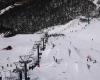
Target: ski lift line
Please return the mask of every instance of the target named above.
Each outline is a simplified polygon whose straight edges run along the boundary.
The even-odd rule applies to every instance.
[[[26,55],[23,57],[28,56],[28,59],[26,60],[25,62],[23,58],[22,57],[24,56],[19,56],[22,61],[20,61],[16,64],[15,62],[16,67],[19,63],[23,63],[26,62],[28,60],[29,60],[29,58],[34,58],[30,56],[35,55],[33,54],[29,54],[31,55]],[[41,44],[36,44],[38,46]]]
[[[27,64],[31,62],[31,60],[26,60],[28,61],[18,61],[22,64],[24,64],[24,74],[25,80],[27,80]]]
[[[19,56],[22,61],[16,62],[14,62],[14,63],[17,68],[20,63],[25,63],[23,62],[27,63],[30,63],[31,61],[32,60],[28,61],[28,62],[26,61],[30,59],[28,58],[34,58],[31,56],[35,54],[31,54],[29,55]],[[27,59],[27,60],[23,60],[25,59],[21,58],[27,56],[28,56]],[[36,44],[38,46],[42,44]],[[10,70],[5,69],[8,71]],[[2,66],[1,65],[1,67],[2,67]]]
[[[30,58],[34,58],[31,56],[35,54],[31,54],[29,55],[19,56],[22,61],[22,62],[21,61],[17,62],[14,62],[14,63],[17,68],[20,63],[21,63],[25,63],[23,62],[27,63],[26,59],[25,62],[24,59],[22,57],[28,56],[27,59],[28,61],[29,59]],[[30,63],[31,61],[31,60],[27,62]],[[10,70],[5,69],[8,71]],[[39,44],[38,44],[36,45],[41,45]]]
[[[35,58],[31,56],[35,54],[30,54],[28,55],[20,56],[21,60],[24,61],[26,61],[23,59],[22,58],[22,57],[26,58],[24,57],[28,58],[26,59],[27,60]]]

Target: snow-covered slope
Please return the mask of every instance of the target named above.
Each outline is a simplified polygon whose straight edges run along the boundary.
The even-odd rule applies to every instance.
[[[64,25],[55,26],[48,29],[43,30],[34,34],[28,35],[16,35],[15,37],[7,38],[3,38],[1,35],[0,42],[0,63],[1,67],[3,65],[7,70],[10,69],[10,70],[14,68],[10,67],[7,67],[7,63],[14,65],[13,62],[17,62],[19,60],[19,56],[22,55],[26,55],[34,53],[35,55],[35,51],[32,51],[32,47],[33,47],[35,43],[41,43],[41,38],[43,38],[45,33],[48,33],[48,35],[52,35],[51,37],[48,38],[48,43],[47,41],[46,47],[44,51],[41,51],[42,53],[40,65],[40,67],[36,67],[34,70],[30,70],[29,72],[31,79],[32,80],[99,80],[100,78],[99,73],[100,75],[100,40],[99,36],[100,32],[100,26],[99,28],[100,21],[99,19],[95,19],[91,20],[90,24],[81,22],[79,19],[75,19]],[[1,50],[4,48],[9,45],[10,45],[14,48],[11,50]],[[58,36],[52,36],[55,35],[56,33]],[[61,36],[59,35],[63,34],[63,36]]]

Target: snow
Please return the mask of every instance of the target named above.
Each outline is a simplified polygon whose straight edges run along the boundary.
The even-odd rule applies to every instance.
[[[4,13],[14,7],[15,6],[10,5],[12,6],[9,6],[1,10],[0,11],[0,15],[4,14]]]
[[[1,10],[0,11],[0,15],[4,14],[7,10],[8,11],[13,8],[17,6],[23,5],[20,3],[15,3],[15,4],[8,6],[5,8]]]
[[[81,22],[79,19],[75,19],[64,25],[54,26],[50,28],[46,29],[45,29],[34,34],[20,35],[22,34],[17,35],[13,37],[7,38],[3,38],[1,35],[0,42],[0,66],[4,66],[6,72],[15,68],[14,63],[15,62],[19,61],[19,56],[24,55],[33,54],[35,55],[36,53],[37,52],[32,50],[33,46],[35,46],[35,43],[41,43],[41,38],[43,38],[45,33],[48,32],[49,35],[54,34],[64,34],[64,36],[55,36],[57,37],[52,36],[48,38],[48,42],[46,43],[46,47],[44,51],[41,51],[42,53],[40,65],[40,67],[36,67],[35,69],[29,71],[28,74],[30,75],[31,79],[32,80],[99,80],[100,78],[99,73],[100,75],[100,40],[99,36],[100,32],[100,26],[99,28],[100,20],[98,19],[92,19],[89,24],[85,22]],[[11,50],[1,50],[7,46],[10,45],[14,48]],[[13,67],[7,67],[7,63],[12,64]],[[2,69],[1,69],[3,77],[4,76],[6,76],[3,73]],[[89,59],[88,57],[89,55]],[[91,57],[91,61],[90,59]]]
[[[100,6],[99,4],[98,3],[97,5],[98,1],[100,1],[100,0],[95,0],[92,2],[97,6],[97,10]]]

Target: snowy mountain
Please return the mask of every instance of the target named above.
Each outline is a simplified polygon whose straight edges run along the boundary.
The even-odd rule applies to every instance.
[[[39,31],[34,34],[20,34],[13,37],[7,38],[2,37],[3,34],[1,35],[0,40],[0,59],[1,73],[3,77],[3,80],[5,80],[5,76],[7,77],[12,76],[15,74],[12,72],[15,67],[14,62],[18,62],[20,58],[18,57],[24,55],[29,55],[34,54],[32,55],[35,59],[37,54],[36,46],[35,44],[42,44],[41,38],[45,38],[45,34],[48,34],[48,40],[46,44],[46,47],[43,52],[41,49],[42,56],[41,57],[40,63],[40,67],[36,67],[32,70],[29,70],[28,73],[29,77],[30,75],[31,80],[99,80],[100,78],[99,73],[100,75],[100,54],[99,56],[100,50],[100,37],[99,39],[100,29],[99,25],[100,23],[100,19],[91,19],[90,24],[86,23],[88,22],[83,22],[78,18],[79,19],[75,19],[64,25],[53,26],[50,28]],[[3,49],[10,45],[13,48],[10,50]],[[3,70],[2,68],[3,65]]]
[[[21,1],[19,0],[14,0],[13,4],[7,0],[9,3],[10,4],[2,9],[0,9],[0,33],[4,33],[8,32],[8,36],[10,35],[12,36],[18,34],[26,34],[33,33],[44,28],[62,24],[63,25],[70,21],[71,20],[75,19],[78,16],[84,16],[88,17],[90,13],[96,9],[96,5],[92,2],[88,0],[24,0],[27,1],[23,4],[19,2],[15,2],[17,1]],[[3,3],[4,5],[7,3]],[[5,0],[2,1],[6,2]],[[22,0],[21,0],[22,2],[24,1]],[[13,0],[9,0],[11,1]],[[1,2],[0,4],[2,4]],[[17,4],[19,5],[16,5]]]

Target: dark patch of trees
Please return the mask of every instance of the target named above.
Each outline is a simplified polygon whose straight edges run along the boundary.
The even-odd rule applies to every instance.
[[[30,2],[26,3],[21,6],[13,7],[15,8],[11,9],[2,15],[0,17],[0,23],[2,23],[4,28],[8,28],[13,29],[13,33],[18,34],[29,33],[33,33],[41,29],[46,28],[52,26],[64,24],[71,20],[76,18],[76,16],[83,15],[83,16],[85,15],[89,16],[87,15],[96,8],[96,4],[95,6],[91,1],[85,0],[30,0]],[[29,0],[25,0],[27,1]]]

